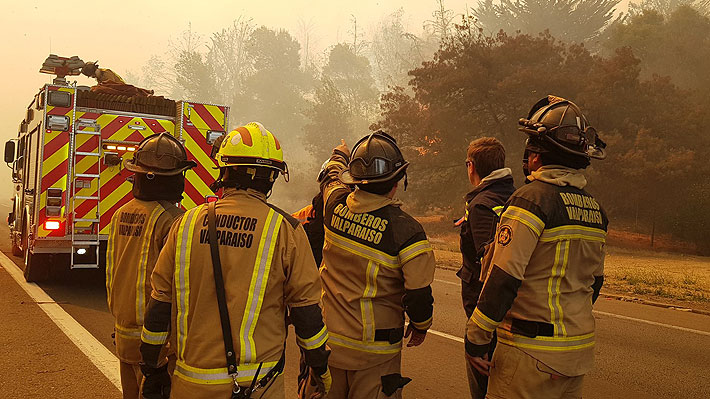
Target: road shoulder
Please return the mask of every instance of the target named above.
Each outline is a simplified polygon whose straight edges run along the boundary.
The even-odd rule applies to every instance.
[[[106,398],[117,398],[121,396],[119,391],[59,328],[31,297],[18,285],[4,265],[0,265],[0,334],[0,348],[3,348],[0,358],[0,397],[37,397],[72,398],[92,396]]]

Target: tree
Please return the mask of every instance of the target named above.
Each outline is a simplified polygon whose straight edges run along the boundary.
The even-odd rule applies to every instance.
[[[568,42],[583,42],[593,40],[613,21],[617,6],[621,0],[480,0],[477,7],[472,11],[478,22],[487,32],[494,33],[502,30],[511,35],[517,32],[534,35],[546,31],[556,38]]]
[[[220,102],[233,106],[239,104],[243,98],[246,89],[245,84],[247,78],[253,74],[253,62],[248,56],[247,46],[254,30],[254,26],[251,19],[239,16],[230,26],[212,34],[206,60],[212,68],[216,89],[212,102]]]
[[[642,71],[646,77],[656,74],[672,77],[674,83],[686,88],[699,88],[710,89],[710,76],[707,72],[710,68],[710,19],[691,7],[682,5],[665,18],[659,11],[649,9],[633,15],[621,24],[614,27],[610,33],[608,41],[605,45],[608,51],[621,47],[630,47],[642,62]]]
[[[299,130],[303,123],[301,114],[304,107],[303,92],[308,79],[301,69],[300,58],[300,43],[285,30],[276,31],[265,27],[260,27],[253,32],[247,44],[247,55],[251,64],[252,72],[245,81],[246,92],[241,105],[240,113],[255,118],[260,118],[270,122],[270,126],[276,126],[283,130]]]
[[[331,80],[335,86],[342,95],[353,112],[365,115],[369,112],[369,109],[376,100],[378,93],[376,88],[374,82],[369,61],[366,57],[357,55],[351,47],[345,44],[337,44],[330,50],[327,63],[324,67],[322,72],[323,76]]]
[[[446,40],[454,30],[454,21],[456,14],[451,10],[446,8],[443,0],[437,0],[437,9],[432,14],[433,19],[425,21],[425,27],[429,28],[440,40]]]
[[[688,6],[694,8],[703,15],[707,15],[710,10],[710,0],[641,0],[640,3],[632,2],[629,5],[629,13],[632,15],[642,14],[645,10],[652,10],[657,12],[664,17],[668,17],[677,9],[682,6]]]
[[[450,41],[444,43],[433,59],[410,72],[412,95],[399,86],[382,96],[380,121],[373,126],[391,132],[402,145],[405,156],[411,163],[409,196],[420,209],[449,209],[453,217],[460,204],[451,198],[460,198],[468,187],[464,165],[466,147],[471,140],[483,136],[496,136],[506,145],[508,165],[512,166],[519,185],[523,180],[519,167],[525,136],[517,131],[517,119],[528,114],[529,106],[547,94],[556,94],[576,102],[609,146],[609,159],[593,163],[586,173],[590,176],[590,191],[600,198],[613,220],[622,225],[640,214],[642,222],[640,227],[646,231],[661,231],[692,240],[703,246],[710,229],[710,222],[700,221],[685,209],[685,202],[694,204],[696,215],[710,212],[710,202],[700,194],[708,192],[710,186],[703,177],[710,169],[703,160],[710,157],[710,137],[703,132],[710,121],[710,102],[702,92],[679,89],[668,77],[643,77],[641,60],[628,47],[619,49],[605,57],[593,54],[584,46],[558,41],[548,34],[533,36],[523,34],[486,36],[462,24]]]
[[[309,121],[304,128],[305,139],[310,153],[314,156],[316,161],[323,159],[329,154],[332,147],[338,144],[340,139],[345,139],[348,144],[353,145],[356,140],[368,132],[375,115],[378,92],[374,85],[369,62],[366,57],[356,55],[350,46],[345,44],[338,44],[330,50],[327,63],[323,69],[319,85],[306,115]],[[323,141],[326,137],[336,141],[326,145]]]
[[[315,159],[315,163],[328,158],[333,147],[338,144],[338,139],[344,139],[351,143],[356,139],[351,121],[352,115],[343,97],[334,84],[329,78],[325,77],[321,79],[321,84],[315,91],[314,99],[305,113],[309,120],[304,127],[304,139],[307,150]],[[324,138],[330,138],[332,143],[324,142]]]
[[[373,69],[373,74],[380,90],[386,90],[388,86],[406,86],[408,79],[407,72],[417,67],[426,59],[431,57],[437,48],[432,41],[427,41],[405,30],[402,20],[404,12],[401,8],[395,12],[385,17],[378,25],[373,35],[370,47],[370,52]]]

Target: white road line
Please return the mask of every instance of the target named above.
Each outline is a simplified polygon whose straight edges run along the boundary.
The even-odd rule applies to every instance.
[[[428,332],[429,333],[443,337],[460,343],[464,343],[464,342],[463,338],[459,337],[446,333],[434,330],[429,329]]]
[[[631,321],[662,327],[673,329],[677,330],[706,336],[710,336],[710,332],[682,327],[678,326],[661,323],[617,314],[595,310],[593,310],[593,313],[600,315]],[[433,330],[429,330],[432,334],[437,335],[459,342],[463,342],[463,339],[449,334]],[[439,279],[433,279],[437,282],[458,286],[460,283]]]
[[[657,326],[668,328],[701,335],[710,336],[710,332],[692,329],[678,326],[661,323],[647,320],[630,317],[607,312],[599,311],[594,310],[593,313],[605,316],[631,321]]]
[[[63,332],[89,359],[107,378],[121,392],[119,361],[115,355],[111,352],[73,318],[44,291],[34,283],[29,283],[25,281],[22,270],[4,254],[0,252],[0,263],[13,278]]]
[[[448,281],[447,280],[437,279],[435,277],[434,281],[437,282],[445,283],[447,284],[459,286],[460,284],[461,283]]]

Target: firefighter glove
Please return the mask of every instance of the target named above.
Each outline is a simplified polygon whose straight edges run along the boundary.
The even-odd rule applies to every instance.
[[[346,158],[346,160],[349,160],[351,153],[347,145],[343,139],[341,139],[341,144],[340,144],[334,148],[334,153],[338,153]]]
[[[168,365],[166,363],[164,366],[157,368],[153,368],[144,364],[141,364],[141,370],[145,378],[142,387],[142,399],[169,399],[171,388],[171,379],[167,369]]]
[[[318,374],[312,367],[310,370],[310,378],[302,380],[299,385],[299,399],[324,399],[330,390],[332,382],[330,370],[327,367],[324,373]]]

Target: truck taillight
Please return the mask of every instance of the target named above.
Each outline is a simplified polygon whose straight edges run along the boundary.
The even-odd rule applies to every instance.
[[[44,226],[45,230],[58,230],[60,227],[60,223],[59,221],[49,220],[45,222]]]

